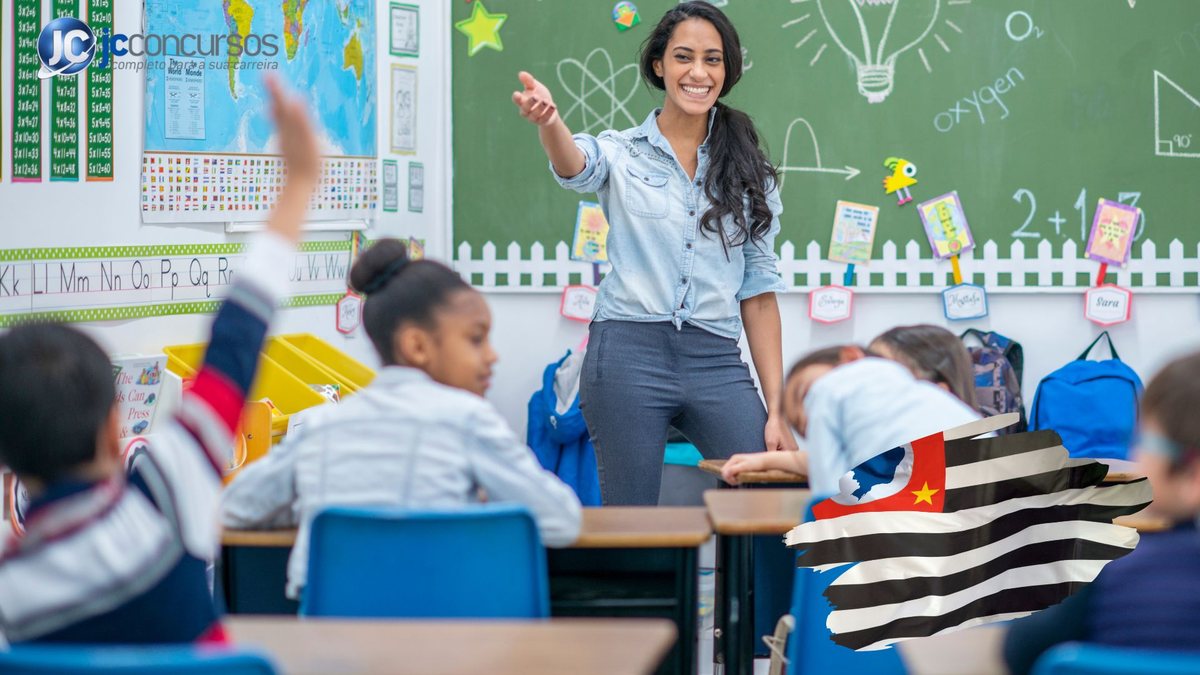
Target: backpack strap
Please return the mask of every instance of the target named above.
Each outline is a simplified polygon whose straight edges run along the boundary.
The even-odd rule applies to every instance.
[[[1096,337],[1092,342],[1080,355],[1076,360],[1086,360],[1094,347],[1099,343],[1101,339],[1106,339],[1110,350],[1111,358],[1117,360],[1121,360],[1116,350],[1108,331],[1106,330]]]

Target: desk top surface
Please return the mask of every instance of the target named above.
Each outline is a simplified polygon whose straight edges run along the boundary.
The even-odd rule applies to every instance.
[[[486,672],[498,675],[532,675],[540,673],[571,673],[579,675],[608,675],[612,673],[651,673],[675,641],[676,629],[668,619],[554,619],[539,621],[405,621],[301,619],[286,617],[234,617],[225,618],[225,625],[236,644],[268,653],[284,673],[371,673],[436,675]]]
[[[800,523],[805,508],[811,497],[811,492],[806,489],[763,489],[750,490],[705,490],[704,497],[715,532],[724,535],[759,535],[784,534]]]
[[[743,485],[756,484],[807,484],[807,475],[786,471],[773,469],[764,471],[752,471],[744,472],[738,475],[738,482]],[[697,465],[704,472],[720,477],[722,469],[727,460],[721,459],[703,460]]]
[[[584,509],[580,536],[571,548],[642,548],[697,547],[703,544],[713,533],[704,507],[605,507]],[[243,531],[226,529],[222,535],[222,544],[226,546],[253,547],[290,547],[294,542],[297,530]]]

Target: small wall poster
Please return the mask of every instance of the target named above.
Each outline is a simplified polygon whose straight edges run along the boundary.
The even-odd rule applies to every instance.
[[[965,253],[974,247],[974,241],[957,192],[954,191],[918,204],[918,209],[928,238],[935,257],[942,259]]]
[[[879,213],[879,207],[840,200],[836,204],[834,221],[828,257],[831,261],[857,265],[864,265],[869,263],[872,254],[873,244]]]
[[[1133,240],[1141,213],[1140,209],[1110,200],[1100,199],[1095,213],[1086,251],[1087,257],[1100,263],[1124,266],[1128,261]]]

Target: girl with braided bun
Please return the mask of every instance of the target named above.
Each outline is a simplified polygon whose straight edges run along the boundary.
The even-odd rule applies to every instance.
[[[477,501],[481,488],[489,500],[524,504],[535,518],[542,540],[548,546],[566,546],[579,535],[581,504],[571,489],[539,465],[532,451],[519,440],[493,406],[484,398],[497,357],[488,339],[492,317],[484,298],[444,264],[429,260],[409,261],[405,244],[395,239],[382,239],[364,252],[350,272],[350,286],[366,296],[362,323],[384,366],[368,387],[338,404],[313,410],[313,417],[267,457],[245,468],[227,489],[223,510],[225,527],[300,526],[288,566],[288,596],[298,598],[306,580],[310,523],[317,510],[334,505],[443,508]]]

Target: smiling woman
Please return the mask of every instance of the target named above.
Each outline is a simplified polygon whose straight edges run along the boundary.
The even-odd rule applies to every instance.
[[[737,452],[796,448],[779,410],[782,367],[780,322],[775,293],[784,287],[778,275],[773,243],[780,229],[777,175],[759,144],[758,134],[749,116],[720,102],[742,76],[742,49],[736,29],[720,10],[705,2],[684,2],[667,11],[644,43],[639,64],[643,79],[664,93],[663,107],[651,112],[639,128],[573,136],[559,115],[549,90],[529,73],[518,74],[524,89],[512,95],[521,115],[536,125],[557,182],[568,189],[597,195],[611,226],[607,244],[613,270],[600,284],[581,381],[581,408],[596,449],[604,504],[657,504],[664,447],[669,425],[680,429],[706,458],[723,458]],[[743,324],[766,399],[765,407],[738,346]]]

